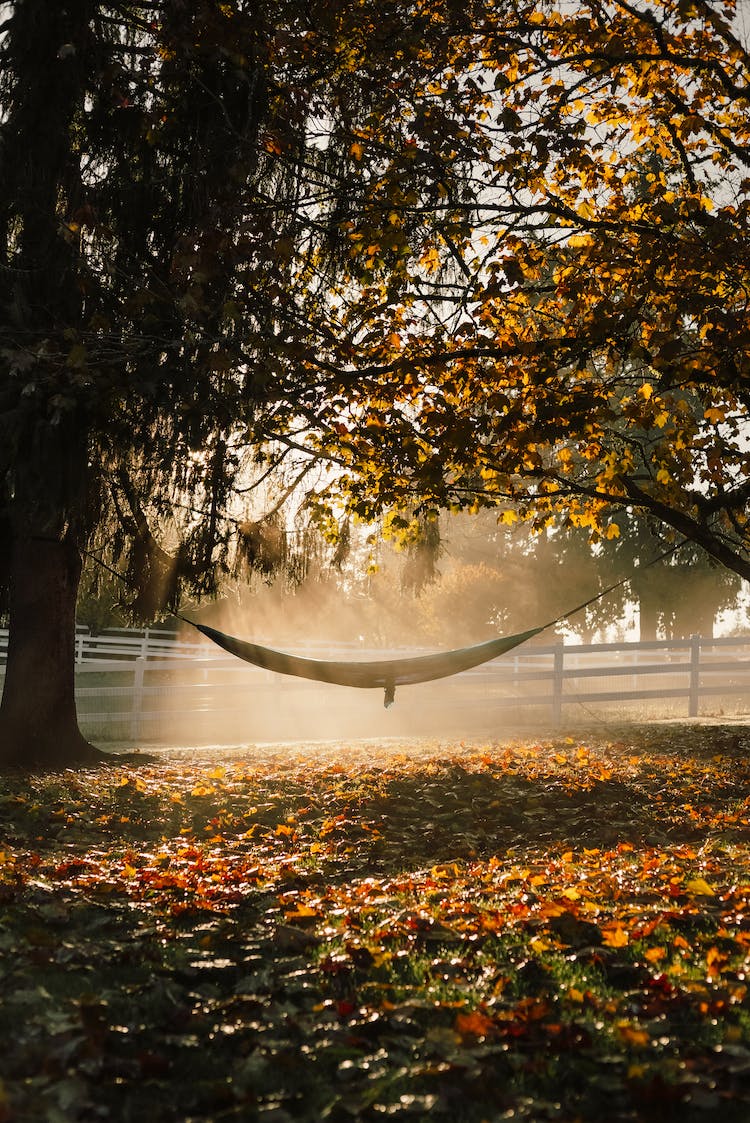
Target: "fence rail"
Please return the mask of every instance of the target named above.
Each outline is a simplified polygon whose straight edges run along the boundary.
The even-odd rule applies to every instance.
[[[373,735],[450,731],[450,723],[469,732],[478,725],[487,729],[524,715],[557,723],[573,715],[572,707],[632,715],[634,705],[653,716],[698,716],[710,706],[713,713],[750,713],[750,636],[633,643],[525,645],[491,662],[454,676],[451,681],[398,688],[396,709],[384,715],[380,691],[349,690],[272,674],[228,656],[204,639],[189,641],[163,630],[115,630],[95,635],[79,627],[76,637],[76,691],[81,725],[89,735],[134,740],[268,739],[287,736],[350,735],[352,731]],[[369,650],[353,645],[328,646],[308,644],[294,649],[310,657],[367,660],[406,654],[407,649]],[[0,630],[0,678],[7,650],[7,631]]]

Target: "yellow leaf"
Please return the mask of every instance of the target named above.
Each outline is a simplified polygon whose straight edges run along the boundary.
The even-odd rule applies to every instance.
[[[651,1039],[649,1035],[646,1031],[638,1029],[626,1023],[618,1025],[618,1032],[623,1041],[636,1048],[642,1048],[649,1045]]]
[[[353,157],[357,160],[361,160],[364,150],[363,144],[354,141],[350,147],[350,152]]]
[[[576,889],[571,887],[572,888],[567,888],[563,891],[562,895],[569,900],[575,901],[580,899],[580,893]]]
[[[706,952],[706,961],[709,968],[715,967],[725,961],[727,957],[715,946],[713,946]]]
[[[652,963],[657,963],[665,957],[666,953],[666,949],[663,947],[654,947],[649,949],[645,953],[645,958]]]
[[[627,931],[620,924],[616,924],[604,932],[603,937],[603,943],[607,946],[616,948],[626,946],[629,942],[629,936]]]
[[[448,879],[458,877],[460,872],[457,863],[446,863],[435,865],[431,869],[431,876],[436,879]]]
[[[701,877],[692,879],[686,883],[685,888],[689,894],[697,896],[715,896],[715,890]]]
[[[285,911],[285,916],[287,920],[300,919],[307,919],[319,916],[319,912],[314,908],[312,908],[304,904],[299,904],[295,909]]]
[[[434,273],[440,268],[440,256],[438,251],[435,247],[431,247],[425,251],[420,259],[420,264],[424,266],[429,273]]]

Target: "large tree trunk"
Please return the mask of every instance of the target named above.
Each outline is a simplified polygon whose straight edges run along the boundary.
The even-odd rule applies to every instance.
[[[96,763],[103,756],[85,740],[78,727],[74,692],[75,662],[75,606],[81,567],[80,554],[71,540],[26,536],[17,538],[12,544],[10,579],[10,632],[5,680],[0,712],[0,767],[60,768],[73,764]]]

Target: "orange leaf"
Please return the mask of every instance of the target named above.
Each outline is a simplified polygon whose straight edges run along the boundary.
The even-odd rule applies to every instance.
[[[463,1036],[483,1037],[488,1035],[494,1028],[494,1023],[492,1019],[479,1011],[474,1011],[467,1014],[458,1014],[454,1023],[456,1031]]]

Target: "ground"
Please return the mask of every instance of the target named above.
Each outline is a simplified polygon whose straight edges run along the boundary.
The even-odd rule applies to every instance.
[[[5,778],[0,789],[0,1032],[0,1123],[224,1121],[481,1120],[639,1121],[746,1121],[750,1116],[750,729],[671,725],[510,743],[367,743],[161,752],[145,764],[117,761],[100,770]]]

